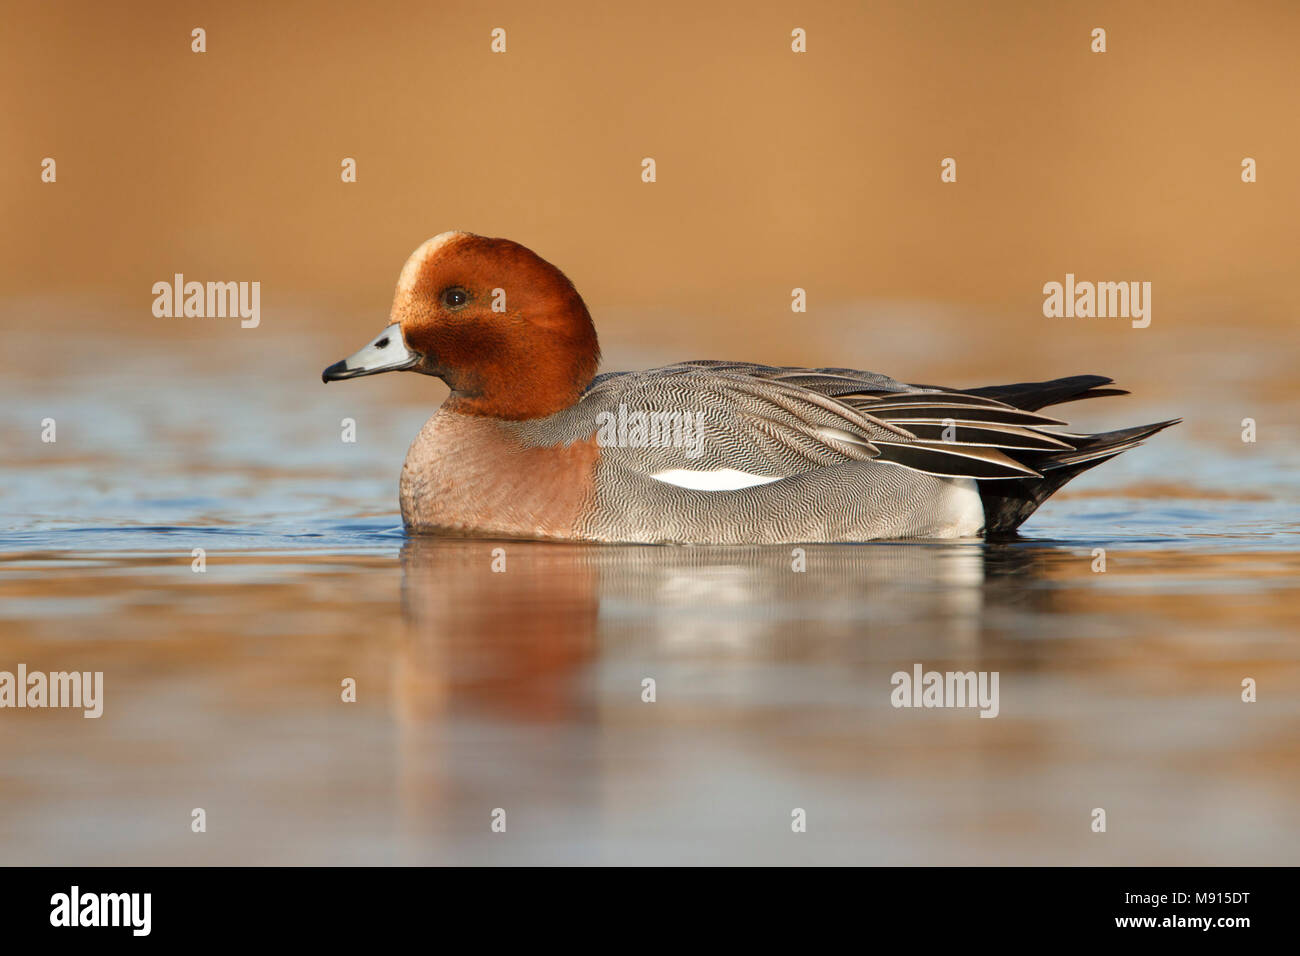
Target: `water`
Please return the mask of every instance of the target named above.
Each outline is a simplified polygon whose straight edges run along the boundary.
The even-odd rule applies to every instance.
[[[64,709],[0,711],[0,859],[11,864],[396,863],[1300,863],[1300,642],[1300,543],[1289,391],[1243,377],[1224,386],[1265,424],[1255,445],[1237,440],[1238,406],[1221,414],[1207,389],[1065,407],[1101,426],[1187,415],[1187,423],[1080,479],[1038,512],[1015,543],[923,542],[806,547],[806,572],[792,571],[792,549],[614,547],[406,538],[396,508],[396,477],[406,445],[439,399],[428,381],[314,386],[323,359],[290,338],[208,342],[185,358],[147,336],[89,344],[50,363],[23,360],[40,350],[20,330],[8,335],[0,421],[0,669],[104,671],[106,705],[98,721]],[[1000,713],[892,708],[890,675],[923,668],[1000,673]],[[342,418],[357,420],[358,443],[340,442]],[[207,833],[190,832],[193,808],[206,810]],[[38,440],[45,417],[57,421],[57,442]],[[1242,703],[1242,679],[1255,679],[1259,701]],[[793,809],[807,811],[807,833],[791,833]],[[1089,829],[1096,807],[1107,812],[1106,834]],[[490,832],[494,809],[506,810],[507,832]],[[345,678],[356,680],[356,703],[339,699]],[[496,547],[505,547],[506,573],[491,571]],[[643,679],[655,680],[656,702],[642,702]],[[194,548],[205,550],[206,573],[193,572]]]

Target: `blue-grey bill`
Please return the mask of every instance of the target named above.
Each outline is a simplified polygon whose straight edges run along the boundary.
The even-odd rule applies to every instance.
[[[412,368],[421,358],[407,347],[398,324],[391,324],[372,341],[352,355],[326,368],[322,374],[322,382],[342,380],[389,371]]]

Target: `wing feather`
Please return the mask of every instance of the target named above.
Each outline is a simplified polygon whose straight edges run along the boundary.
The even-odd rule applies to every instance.
[[[590,422],[593,413],[626,410],[697,415],[703,430],[702,447],[689,456],[679,447],[604,447],[601,459],[647,474],[733,472],[761,479],[780,479],[852,461],[876,460],[935,475],[984,479],[1021,478],[1040,474],[1029,462],[1048,453],[1072,453],[1079,449],[1078,436],[1044,429],[1065,425],[1063,421],[1003,402],[1001,392],[980,393],[905,384],[881,374],[841,368],[795,368],[720,361],[692,361],[645,372],[611,373],[598,377],[584,395],[580,420]]]

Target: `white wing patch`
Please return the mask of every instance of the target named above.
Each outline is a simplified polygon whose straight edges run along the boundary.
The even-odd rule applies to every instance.
[[[661,482],[689,489],[714,491],[729,490],[737,490],[778,481],[781,478],[756,475],[729,468],[707,471],[696,471],[685,469],[672,469],[650,475],[650,477]]]

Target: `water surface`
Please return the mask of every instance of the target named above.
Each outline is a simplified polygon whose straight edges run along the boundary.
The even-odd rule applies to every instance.
[[[161,364],[146,336],[105,364],[93,348],[71,355],[52,378],[13,359],[1,389],[6,453],[0,472],[0,669],[103,670],[107,691],[102,719],[49,709],[0,712],[0,861],[66,864],[343,863],[1300,863],[1300,647],[1296,636],[1300,581],[1294,447],[1285,394],[1249,393],[1267,439],[1244,447],[1235,421],[1191,396],[1113,399],[1084,411],[1099,428],[1186,414],[1188,423],[1080,479],[1035,515],[1017,542],[903,542],[807,547],[801,573],[790,548],[615,547],[407,538],[396,510],[396,475],[406,445],[439,397],[396,401],[381,379],[326,389],[309,384],[323,364],[264,338]],[[890,675],[919,663],[928,669],[999,672],[1000,713],[892,708]],[[191,833],[192,808],[206,809],[208,833]],[[358,442],[340,441],[342,418],[357,420]],[[57,420],[57,442],[40,442],[40,421]],[[1257,681],[1258,703],[1241,702],[1242,679]],[[807,833],[791,832],[792,809],[807,811]],[[1096,807],[1107,810],[1107,833],[1089,829]],[[357,681],[356,703],[340,700],[343,679]],[[490,832],[494,809],[506,810],[507,832]],[[642,702],[644,679],[655,680],[656,702]],[[206,572],[192,570],[194,548],[205,551]],[[505,573],[493,572],[494,548],[504,548]]]

